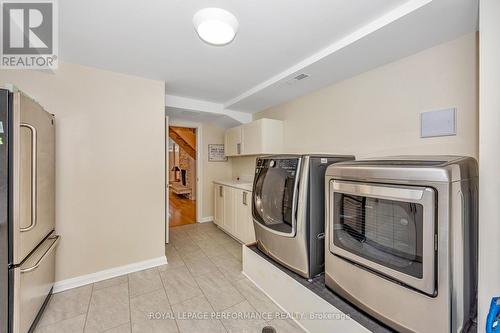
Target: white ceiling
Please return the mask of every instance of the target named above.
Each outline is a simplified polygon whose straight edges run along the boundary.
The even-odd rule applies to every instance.
[[[333,44],[297,65],[273,77],[243,94],[225,103],[225,108],[238,110],[246,112],[256,112],[354,76],[375,68],[461,36],[477,29],[478,7],[478,0],[427,0],[427,4],[404,15],[400,10],[395,10],[396,20],[388,22],[382,17],[380,24],[363,27],[359,39],[356,32]],[[307,79],[297,81],[292,78],[300,74],[310,75]]]
[[[174,0],[65,0],[60,2],[61,38],[61,56],[63,60],[166,81],[169,94],[191,97],[218,102],[224,102],[242,93],[273,75],[282,71],[355,29],[405,1],[399,0],[221,0],[196,1]],[[199,39],[192,24],[192,18],[198,9],[212,6],[221,7],[233,13],[239,19],[240,29],[234,42],[224,47],[215,47],[206,44]]]
[[[196,1],[176,0],[65,0],[60,2],[61,60],[134,75],[166,81],[167,94],[219,103],[229,109],[247,112],[255,112],[267,107],[431,46],[475,29],[477,14],[477,0],[243,0],[239,1],[219,0]],[[198,10],[207,7],[219,7],[229,10],[239,19],[240,27],[234,42],[224,47],[216,47],[205,44],[197,37],[192,24],[192,16]],[[312,77],[292,85],[286,83],[297,74],[307,72]]]

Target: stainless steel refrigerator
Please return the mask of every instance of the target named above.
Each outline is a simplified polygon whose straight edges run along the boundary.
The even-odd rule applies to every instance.
[[[46,111],[35,101],[26,95],[14,89],[0,89],[0,326],[0,333],[25,333],[33,330],[51,294],[55,279],[55,250],[60,237],[55,234],[55,128],[54,116]]]

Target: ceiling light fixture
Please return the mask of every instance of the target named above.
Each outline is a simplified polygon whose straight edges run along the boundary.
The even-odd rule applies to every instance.
[[[205,8],[196,13],[193,18],[193,23],[200,38],[204,41],[212,45],[222,46],[232,42],[237,32],[239,24],[235,16],[226,10],[218,8]]]

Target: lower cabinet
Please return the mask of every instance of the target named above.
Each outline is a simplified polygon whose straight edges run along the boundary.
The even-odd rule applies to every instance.
[[[252,201],[251,198],[251,192],[246,191],[242,190],[236,190],[235,217],[236,224],[235,227],[235,235],[241,242],[246,244],[255,242],[255,235],[252,215],[251,206]]]
[[[235,212],[235,207],[234,202],[236,191],[233,187],[224,186],[223,189],[224,206],[223,213],[224,217],[223,218],[223,222],[221,226],[225,231],[230,233],[234,235],[235,225],[235,220],[234,216]]]
[[[224,191],[224,186],[217,184],[215,184],[214,189],[214,202],[215,206],[214,209],[214,223],[217,225],[221,227],[224,223],[223,219],[224,215],[224,196],[223,189]]]
[[[242,243],[247,244],[255,242],[255,235],[252,216],[251,206],[252,202],[251,197],[252,192],[239,189],[233,187],[215,184],[214,203],[215,203],[214,212],[214,223],[226,232],[231,235]]]

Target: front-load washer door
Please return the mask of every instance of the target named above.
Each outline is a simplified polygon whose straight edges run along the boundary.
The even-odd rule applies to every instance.
[[[435,239],[436,235],[435,220],[436,201],[434,189],[427,187],[387,185],[351,182],[332,180],[330,184],[330,196],[331,214],[329,223],[330,227],[330,251],[337,255],[380,274],[430,295],[435,295],[437,289],[435,283]]]
[[[259,159],[257,163],[253,195],[253,215],[254,221],[273,233],[289,237],[294,237],[296,232],[297,191],[301,160],[299,156],[294,158],[271,158]]]

